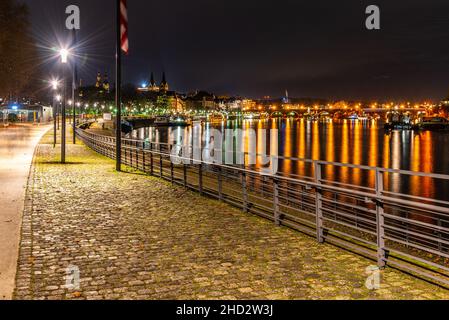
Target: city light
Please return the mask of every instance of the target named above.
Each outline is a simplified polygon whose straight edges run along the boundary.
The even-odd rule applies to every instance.
[[[57,90],[59,85],[59,81],[57,80],[51,80],[51,85],[53,90]]]
[[[68,62],[69,50],[68,50],[64,48],[63,48],[59,50],[59,53],[61,58],[61,62],[64,64],[66,64]]]

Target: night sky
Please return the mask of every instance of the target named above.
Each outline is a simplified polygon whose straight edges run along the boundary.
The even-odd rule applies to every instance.
[[[158,82],[164,69],[172,89],[183,93],[198,89],[211,91],[217,94],[239,95],[256,98],[264,96],[281,97],[287,88],[291,96],[336,99],[423,100],[429,98],[436,101],[447,96],[449,89],[449,0],[373,0],[369,1],[353,0],[336,1],[322,0],[278,0],[274,1],[254,0],[164,0],[158,1],[128,0],[130,27],[130,55],[124,59],[124,81],[138,85],[148,79],[153,70]],[[65,7],[70,4],[80,5],[82,22],[79,38],[83,44],[84,57],[82,61],[81,76],[85,82],[93,83],[97,71],[114,72],[114,0],[26,0],[30,7],[34,33],[39,44],[46,47],[55,42],[55,37],[64,38]],[[372,3],[381,8],[381,31],[368,31],[365,27],[365,8]]]

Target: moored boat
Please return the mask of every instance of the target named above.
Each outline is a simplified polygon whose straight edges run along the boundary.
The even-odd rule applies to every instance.
[[[161,127],[184,126],[188,126],[189,124],[186,118],[185,118],[181,116],[157,116],[154,122],[154,126]]]
[[[221,114],[215,114],[217,113],[210,115],[208,117],[208,122],[213,123],[220,123],[224,121],[225,119],[223,115]]]
[[[442,117],[424,117],[416,124],[413,127],[414,131],[415,130],[434,131],[449,130],[449,122],[446,118]]]

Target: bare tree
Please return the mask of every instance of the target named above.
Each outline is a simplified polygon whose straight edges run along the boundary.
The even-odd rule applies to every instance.
[[[25,88],[29,87],[30,81],[36,64],[36,48],[30,33],[30,24],[28,16],[28,7],[24,4],[19,4],[12,0],[0,0],[0,97],[17,99],[20,96],[26,95]]]

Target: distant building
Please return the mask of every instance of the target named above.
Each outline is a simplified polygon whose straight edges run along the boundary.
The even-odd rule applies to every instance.
[[[162,75],[162,80],[159,86],[156,83],[153,72],[152,71],[149,84],[145,84],[138,88],[138,91],[145,92],[168,92],[169,90],[169,85],[166,79],[165,71]]]
[[[37,122],[44,123],[52,120],[53,112],[53,108],[50,106],[46,106],[38,104],[23,104],[14,103],[6,105],[0,107],[0,122],[6,122],[4,121],[15,122]]]
[[[100,91],[104,91],[108,93],[110,92],[110,86],[107,73],[106,72],[103,78],[100,72],[97,73],[95,88],[96,88]]]
[[[242,108],[243,111],[256,110],[257,106],[257,102],[249,99],[243,99],[241,104]]]
[[[220,110],[231,111],[231,112],[236,111],[240,111],[243,109],[242,106],[242,100],[238,98],[226,98],[224,99],[220,99],[218,103],[218,107]]]
[[[171,91],[164,72],[162,75],[162,79],[160,85],[157,85],[153,72],[152,74],[151,72],[150,81],[148,84],[144,83],[141,87],[137,88],[137,92],[139,93],[141,98],[151,101],[155,103],[156,107],[162,107],[167,109],[167,112],[178,113],[184,112],[186,108],[185,102],[180,95],[175,92],[176,91]]]
[[[282,100],[284,104],[290,104],[291,102],[289,96],[288,90],[285,91],[285,96]]]
[[[447,97],[440,102],[441,106],[445,107],[449,107],[449,94],[448,97]]]
[[[212,111],[216,110],[219,106],[214,95],[205,91],[197,91],[195,92],[190,94],[184,99],[187,110],[207,110]]]

